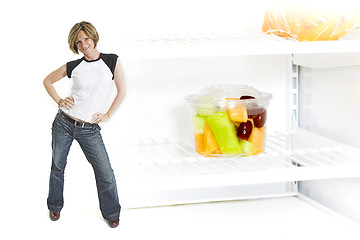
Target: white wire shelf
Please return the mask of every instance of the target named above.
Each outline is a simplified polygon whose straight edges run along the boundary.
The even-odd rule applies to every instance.
[[[335,142],[303,130],[297,130],[295,134],[279,133],[271,133],[267,134],[266,150],[259,155],[243,157],[204,157],[199,155],[194,151],[193,144],[180,139],[168,139],[144,140],[136,142],[116,145],[110,151],[120,165],[121,175],[131,179],[134,184],[138,183],[143,188],[161,190],[168,189],[199,188],[219,186],[227,186],[294,181],[349,177],[360,177],[360,151],[355,148]]]
[[[220,56],[247,55],[287,54],[320,53],[333,53],[360,52],[360,40],[315,41],[307,42],[300,42],[293,40],[288,40],[275,36],[266,34],[262,32],[243,32],[239,33],[212,33],[156,34],[139,35],[121,39],[119,43],[121,47],[122,56],[130,58],[135,58],[139,57],[144,58],[184,57]]]

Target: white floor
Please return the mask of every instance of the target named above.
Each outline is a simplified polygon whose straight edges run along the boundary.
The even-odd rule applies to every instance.
[[[89,204],[82,205],[70,204],[63,209],[61,217],[57,222],[53,222],[49,219],[45,207],[40,211],[23,211],[26,218],[22,221],[14,219],[3,222],[1,231],[2,239],[43,238],[48,237],[52,239],[100,239],[203,239],[344,239],[348,240],[355,239],[360,239],[360,231],[352,227],[295,197],[211,203],[136,209],[124,209],[121,214],[121,221],[118,228],[112,229],[106,225],[97,209]]]

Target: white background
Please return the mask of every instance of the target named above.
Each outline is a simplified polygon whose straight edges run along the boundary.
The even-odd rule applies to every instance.
[[[186,33],[237,32],[256,29],[261,26],[266,1],[247,1],[225,0],[207,1],[197,0],[167,1],[163,0],[149,1],[144,0],[112,1],[60,1],[56,3],[49,1],[9,1],[0,8],[1,80],[0,94],[1,112],[1,156],[2,166],[0,170],[1,201],[0,211],[10,223],[23,216],[23,210],[30,214],[35,214],[46,210],[46,204],[48,177],[51,162],[51,124],[58,108],[47,94],[41,82],[47,74],[69,61],[79,57],[70,51],[67,44],[67,35],[74,23],[86,20],[94,24],[100,34],[99,51],[104,52],[114,52],[121,56],[121,47],[118,40],[139,34],[174,33]],[[145,91],[133,91],[152,85],[147,82],[136,82],[152,70],[158,74],[152,67],[151,62],[146,62],[141,65],[146,71],[136,72],[137,67],[124,61],[124,68],[128,81],[128,95],[119,111],[109,123],[103,125],[103,134],[108,142],[113,142],[122,137],[122,128],[118,127],[118,123],[134,121],[139,125],[139,130],[134,134],[139,138],[143,132],[144,137],[165,135],[148,123],[149,118],[146,114],[143,119],[132,117],[141,115],[143,109],[131,109],[131,100],[137,99],[146,103],[153,94]],[[91,174],[91,169],[83,159],[68,164],[78,167],[68,168],[69,177],[73,169],[83,169],[83,173],[76,175],[73,187],[86,191],[83,186],[92,186],[90,192],[94,197],[88,202],[96,202],[96,197],[94,181],[88,178]],[[248,75],[260,69],[250,69],[245,66],[237,70],[238,65],[215,58],[206,63],[215,66],[220,63],[227,69],[228,75],[219,72],[216,76],[226,78],[234,73],[242,77],[242,69]],[[157,83],[153,77],[151,81],[158,85],[151,88],[158,94],[150,101],[154,106],[170,96],[170,93],[165,93],[164,97],[160,96],[162,84],[171,87],[171,82],[166,82],[160,77]],[[280,76],[279,82],[283,84],[284,72],[283,68],[270,69],[263,64],[260,70],[264,75],[270,74],[272,78]],[[61,96],[66,96],[71,83],[67,78],[58,84]],[[263,80],[257,87],[262,87],[274,93],[281,90]],[[197,90],[205,81],[188,91],[185,85],[179,90],[182,96]],[[273,57],[266,56],[259,58],[261,64],[274,61]],[[198,72],[192,66],[200,61],[191,62],[184,60],[191,71]],[[275,94],[274,103],[282,104],[283,100],[280,94]],[[176,128],[168,135],[173,136],[184,131]],[[74,144],[73,154],[78,154],[81,150]],[[179,105],[183,98],[169,101]],[[254,63],[258,61],[250,57],[244,61]],[[285,61],[284,57],[276,56],[275,61]],[[232,59],[241,64],[245,59]],[[179,73],[183,72],[174,66],[174,72]],[[181,76],[175,76],[176,81],[181,81]],[[206,70],[206,65],[200,67],[200,71]],[[150,123],[156,122],[156,119],[150,119]],[[249,83],[259,79],[249,79]],[[162,111],[156,107],[153,111]],[[207,77],[206,73],[200,77]],[[229,77],[226,81],[233,81]],[[132,78],[136,84],[131,83]],[[186,84],[191,85],[191,80]],[[127,116],[125,121],[122,116]],[[211,83],[216,82],[212,78]],[[184,111],[180,114],[188,114]]]

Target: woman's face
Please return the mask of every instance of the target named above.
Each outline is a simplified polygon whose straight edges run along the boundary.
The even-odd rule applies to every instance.
[[[93,39],[89,38],[85,33],[83,30],[81,30],[78,35],[76,43],[76,46],[81,53],[85,54],[94,49],[94,43]]]

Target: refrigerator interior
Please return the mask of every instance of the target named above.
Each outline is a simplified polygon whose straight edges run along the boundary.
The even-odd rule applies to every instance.
[[[299,191],[357,222],[359,213],[347,209],[355,209],[358,192],[349,187],[347,193],[347,201],[343,201],[343,182],[351,181],[351,186],[356,189],[359,173],[359,152],[354,133],[360,128],[350,129],[350,124],[342,124],[343,116],[337,112],[334,117],[329,105],[348,110],[355,115],[349,122],[356,123],[356,108],[354,95],[347,92],[348,85],[356,86],[356,75],[360,49],[357,40],[348,40],[324,42],[297,42],[285,40],[247,29],[241,33],[221,34],[153,34],[138,36],[134,39],[123,39],[121,47],[123,64],[128,82],[128,94],[114,122],[110,123],[112,132],[103,132],[110,136],[117,135],[118,142],[108,147],[109,153],[119,160],[121,198],[125,208],[130,208],[178,204],[291,196],[299,196]],[[185,96],[209,85],[235,83],[246,84],[273,94],[269,107],[267,146],[265,152],[255,157],[237,158],[204,158],[195,154],[191,129],[190,109],[184,101]],[[332,182],[332,199],[326,198],[328,181]],[[333,124],[341,126],[337,133]],[[344,77],[350,81],[346,86],[343,81]],[[346,96],[339,101],[335,96]]]
[[[224,42],[216,43],[199,43],[195,46],[178,43],[161,44],[161,37],[157,45],[144,39],[140,47],[150,50],[142,55],[123,60],[126,71],[129,93],[121,110],[129,116],[116,120],[123,123],[111,127],[121,134],[117,143],[108,151],[122,161],[121,176],[131,179],[132,185],[122,185],[124,206],[130,207],[152,206],[202,202],[285,196],[297,196],[297,182],[331,178],[358,177],[358,149],[334,136],[323,137],[321,133],[312,130],[308,131],[298,127],[302,112],[301,105],[303,91],[302,78],[306,69],[300,65],[294,65],[297,54],[303,54],[311,56],[311,52],[305,53],[307,46],[312,46],[314,50],[317,45],[296,45],[288,46],[287,53],[274,54],[274,48],[259,54],[257,48],[253,51],[245,46],[249,42],[240,38],[233,43]],[[224,84],[236,82],[250,85],[274,95],[269,107],[267,147],[265,153],[258,156],[236,159],[218,158],[203,158],[194,153],[191,128],[190,109],[184,101],[184,96],[212,84]],[[288,44],[276,40],[274,44],[284,51],[282,47]],[[196,48],[207,48],[206,53],[191,51]],[[336,51],[349,46],[340,42]],[[259,35],[255,35],[249,46],[260,39]],[[256,43],[263,47],[273,42],[269,41],[264,44]],[[164,46],[168,50],[157,54]],[[212,53],[212,46],[219,47]],[[324,52],[331,48],[322,47]],[[317,92],[320,89],[309,89]],[[231,47],[236,50],[228,51]]]

